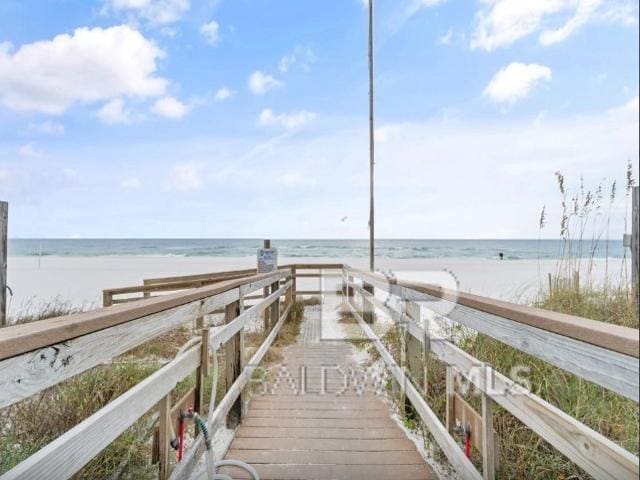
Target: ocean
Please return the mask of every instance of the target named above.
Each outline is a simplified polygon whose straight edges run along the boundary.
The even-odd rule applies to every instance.
[[[254,256],[263,243],[261,239],[10,239],[8,244],[9,256],[63,256],[85,257],[108,256],[171,256],[194,257],[245,257]],[[502,252],[505,260],[530,259],[555,259],[560,257],[563,249],[568,247],[560,240],[529,240],[525,239],[509,240],[434,240],[382,239],[376,241],[375,256],[398,259],[425,258],[477,258],[496,259]],[[368,240],[318,240],[272,239],[272,246],[278,248],[279,257],[356,258],[368,256]],[[596,258],[623,258],[625,248],[620,240],[600,240],[593,249],[590,242],[584,242],[581,256],[588,257],[592,255]],[[572,244],[572,251],[576,252],[578,245]]]

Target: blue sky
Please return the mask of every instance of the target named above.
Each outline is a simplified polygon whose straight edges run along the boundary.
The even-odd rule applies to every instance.
[[[183,237],[364,238],[367,234],[368,198],[366,11],[364,0],[285,1],[251,0],[3,0],[0,4],[0,199],[11,201],[10,237]],[[475,0],[380,0],[376,2],[377,235],[388,238],[515,238],[556,237],[560,208],[553,172],[561,170],[575,187],[581,174],[593,189],[603,179],[623,181],[627,161],[638,164],[638,2],[623,0]],[[622,235],[625,204],[621,195],[612,208],[612,238]],[[539,233],[538,217],[543,204],[547,207],[549,227]]]

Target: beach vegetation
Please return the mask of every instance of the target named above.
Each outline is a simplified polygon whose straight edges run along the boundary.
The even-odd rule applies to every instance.
[[[624,258],[618,266],[608,258],[604,278],[596,279],[593,271],[596,248],[608,239],[612,206],[619,192],[616,181],[606,185],[602,182],[592,189],[587,188],[582,177],[577,188],[571,188],[565,176],[558,172],[556,177],[560,198],[561,212],[559,230],[562,241],[554,272],[542,282],[537,296],[527,302],[536,307],[632,328],[639,329],[638,292],[631,284],[627,269],[629,262]],[[497,371],[508,374],[513,367],[527,366],[527,378],[533,393],[638,456],[640,449],[639,412],[637,403],[500,342],[456,324],[448,327],[447,338],[472,356],[491,365]],[[499,464],[496,478],[586,479],[591,477],[505,410],[497,405],[494,411],[494,427],[499,439]],[[426,364],[428,387],[423,394],[429,406],[444,424],[446,413],[446,366],[432,355]],[[396,389],[391,394],[406,426],[422,436],[426,447],[434,452],[435,458],[446,461],[435,442],[410,406],[405,406]],[[402,333],[395,327],[381,339],[399,365]],[[481,412],[481,396],[458,378],[458,391],[477,412]],[[635,181],[629,163],[624,194],[628,198]],[[548,228],[548,207],[543,207],[539,221],[540,229]],[[478,468],[482,467],[481,453],[472,449],[472,460]],[[369,347],[373,361],[379,358],[374,348]]]

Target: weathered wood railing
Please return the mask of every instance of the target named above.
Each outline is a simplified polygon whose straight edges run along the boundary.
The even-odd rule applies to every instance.
[[[248,276],[244,271],[241,279],[225,279],[211,285],[78,314],[0,329],[0,408],[8,406],[112,359],[160,335],[221,308],[225,308],[225,325],[214,329],[204,328],[199,342],[122,395],[4,474],[1,479],[43,478],[52,479],[70,478],[135,422],[158,404],[160,408],[160,478],[168,478],[168,445],[171,417],[171,393],[177,383],[197,371],[194,393],[196,408],[204,409],[202,398],[204,378],[208,372],[209,355],[225,344],[227,382],[231,385],[215,411],[209,425],[213,432],[225,419],[240,421],[242,416],[242,391],[275,338],[286,319],[294,298],[292,273],[289,268],[272,273]],[[242,354],[243,328],[269,308],[273,321],[267,324],[267,337],[245,366]],[[202,452],[201,436],[199,436],[185,458],[170,478],[187,478]],[[270,294],[245,311],[244,300],[248,295],[267,287],[271,288]],[[280,312],[281,296],[285,296],[284,311]]]
[[[168,277],[144,279],[142,285],[103,289],[103,307],[135,301],[145,298],[149,298],[161,294],[186,290],[219,283],[223,281],[243,278],[252,275],[256,275],[256,269],[241,270]],[[317,278],[321,279],[333,277],[340,278],[341,272],[326,273],[326,270],[338,271],[342,269],[343,264],[288,264],[279,266],[279,270],[290,270],[295,287],[297,279]],[[317,290],[298,290],[297,293],[301,295],[312,295],[322,293],[321,288]],[[252,295],[244,300],[255,300],[263,297],[262,295]]]
[[[639,467],[638,457],[527,390],[443,338],[435,338],[422,321],[422,312],[427,317],[446,318],[484,334],[637,402],[639,375],[637,330],[462,293],[449,291],[420,283],[398,281],[379,274],[361,271],[345,266],[343,279],[348,305],[367,336],[372,341],[397,382],[405,389],[404,393],[454,468],[465,478],[482,478],[452,436],[456,412],[464,411],[481,429],[474,438],[483,456],[483,477],[489,479],[495,476],[496,455],[492,413],[494,404],[501,406],[589,474],[598,479],[638,479]],[[409,376],[403,359],[416,356],[409,351],[417,345],[422,351],[422,361],[433,355],[447,366],[447,418],[444,426],[428,405],[416,386],[427,388],[420,370]],[[374,319],[373,311],[383,312],[408,335],[402,349],[400,366],[387,350],[366,319]],[[454,374],[463,376],[481,393],[483,411],[478,415],[467,405],[462,405],[454,388]],[[363,302],[355,305],[355,296]],[[384,301],[379,298],[381,293],[387,296]]]

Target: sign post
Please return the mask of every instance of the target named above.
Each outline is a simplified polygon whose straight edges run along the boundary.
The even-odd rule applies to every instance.
[[[257,250],[257,274],[265,273],[269,273],[277,270],[278,266],[277,249],[271,247],[270,240],[264,240],[263,248]],[[265,309],[263,314],[264,330],[266,332],[270,331],[270,308]],[[269,296],[269,287],[265,287],[263,290],[263,297],[265,298]],[[271,289],[273,291],[277,291],[277,286],[274,284]],[[277,318],[273,321],[276,322]]]
[[[258,249],[257,256],[257,273],[269,273],[277,270],[278,264],[277,249],[270,247],[270,240],[265,240],[264,244],[264,248]]]

